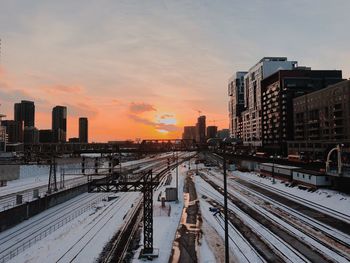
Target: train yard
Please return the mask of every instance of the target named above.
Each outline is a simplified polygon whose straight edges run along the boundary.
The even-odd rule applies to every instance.
[[[45,257],[51,257],[50,262],[80,262],[84,257],[99,258],[111,258],[111,256],[102,256],[103,249],[108,242],[114,238],[117,245],[115,250],[124,255],[125,251],[120,252],[119,246],[125,247],[130,241],[131,234],[126,237],[125,230],[134,222],[135,214],[140,214],[141,194],[136,192],[115,194],[109,193],[86,193],[54,207],[6,231],[0,233],[0,262],[16,262],[20,261],[41,262],[45,262]],[[165,184],[165,172],[169,164],[169,157],[174,155],[168,154],[166,155],[152,158],[138,162],[129,162],[122,168],[131,172],[152,169],[153,173],[161,176],[160,187]],[[183,162],[183,156],[179,153],[179,162]],[[91,246],[95,248],[99,246],[100,250],[91,249]],[[37,251],[41,253],[32,253],[32,251]],[[79,178],[84,180],[86,184],[86,178]],[[118,236],[115,235],[119,228]],[[184,156],[188,156],[185,152]]]
[[[314,210],[288,199],[281,203],[282,197],[276,198],[275,193],[268,193],[261,188],[263,194],[255,190],[259,187],[252,188],[246,186],[247,181],[230,176],[228,192],[229,200],[229,218],[232,232],[238,231],[244,236],[245,242],[250,244],[258,256],[269,262],[278,262],[282,261],[293,262],[349,262],[350,258],[349,248],[350,240],[347,231],[349,226],[348,221],[342,221],[338,220],[339,212],[333,213],[334,217],[330,215],[333,211],[328,211],[328,214],[324,214],[319,210],[319,205],[315,206]],[[200,176],[194,179],[198,184],[198,190],[206,202],[213,206],[222,207],[222,197],[223,189],[221,172],[203,169]],[[247,262],[255,262],[245,258],[245,253],[241,253],[241,257]],[[349,219],[349,215],[342,215],[343,220]],[[273,195],[275,199],[271,198]]]
[[[350,212],[330,207],[301,195],[294,194],[260,180],[251,180],[258,175],[234,171],[228,173],[228,211],[230,255],[234,262],[350,262]],[[138,192],[119,192],[115,193],[97,192],[95,193],[84,193],[49,209],[7,230],[0,233],[0,263],[7,262],[123,262],[127,257],[127,262],[140,262],[145,259],[138,258],[142,247],[139,242],[143,240],[142,225],[142,194]],[[201,164],[196,167],[195,152],[179,153],[177,162],[174,153],[167,153],[125,163],[117,167],[131,178],[152,168],[157,184],[154,188],[153,197],[154,241],[155,251],[160,251],[158,257],[153,259],[154,262],[181,262],[181,258],[201,262],[207,260],[223,262],[222,253],[224,234],[223,199],[223,173],[219,166],[208,168]],[[162,206],[160,200],[167,187],[175,185],[176,174],[175,169],[178,164],[179,172],[179,201]],[[70,183],[86,183],[86,178],[79,177],[66,179],[66,187],[69,188]],[[198,203],[199,212],[193,221],[188,208]],[[29,185],[25,191],[31,193],[39,185]],[[189,182],[196,194],[188,195]],[[192,232],[196,238],[185,236]],[[4,195],[0,200],[7,200]],[[43,185],[43,193],[47,188]]]

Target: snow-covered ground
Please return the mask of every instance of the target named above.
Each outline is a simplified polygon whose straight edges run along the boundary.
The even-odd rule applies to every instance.
[[[159,253],[159,257],[154,259],[153,262],[158,262],[162,263],[168,261],[172,251],[173,243],[175,236],[181,217],[183,206],[183,188],[184,180],[187,169],[180,165],[179,168],[179,202],[166,202],[166,207],[164,208],[161,207],[161,202],[158,201],[158,197],[161,192],[164,193],[166,187],[176,187],[176,169],[172,170],[172,180],[170,185],[159,187],[155,192],[154,190],[153,199],[154,208],[153,215],[154,215],[153,220],[154,230],[153,237],[154,247]],[[135,253],[134,257],[133,262],[145,262],[138,258],[142,247]],[[168,215],[169,207],[171,207],[170,216]],[[143,242],[143,234],[140,242],[144,243]]]
[[[267,199],[262,195],[257,194],[252,190],[247,187],[240,186],[237,182],[228,180],[228,192],[270,220],[281,226],[304,242],[308,243],[323,254],[330,258],[339,262],[348,262],[349,255],[346,249],[340,247],[337,253],[338,247],[333,245],[335,242],[328,239],[339,240],[347,245],[350,241],[349,236],[329,226],[312,219],[288,207],[286,207],[271,199]],[[289,259],[293,259],[293,262],[303,262],[303,257],[296,251],[280,240],[272,233],[246,215],[229,201],[229,208],[238,216],[252,228],[269,243]],[[196,185],[203,194],[222,203],[222,196],[213,189],[209,190],[212,187],[199,177],[196,177]],[[220,170],[212,169],[207,172],[203,168],[203,172],[208,173],[208,178],[216,184],[222,187],[222,174]],[[247,175],[255,179],[256,175],[252,175],[249,173],[241,173],[241,178]],[[240,257],[239,262],[246,262],[248,259]],[[244,243],[238,246],[242,250],[244,250]],[[242,253],[238,253],[238,255],[242,254],[251,256],[250,254]],[[312,193],[298,189],[297,190],[312,194]],[[269,202],[268,206],[263,202]],[[280,217],[275,215],[281,213]],[[202,202],[206,203],[205,198]],[[267,179],[258,177],[258,179]],[[285,186],[279,182],[285,189]],[[234,172],[235,176],[238,173]],[[240,240],[236,238],[235,241]],[[324,236],[322,233],[326,233]]]
[[[136,204],[140,198],[140,193],[131,192],[118,194],[118,198],[108,202],[100,202],[95,205],[94,208],[87,211],[54,231],[46,237],[37,242],[14,258],[10,262],[33,262],[37,263],[42,262],[44,263],[49,262],[95,262],[104,246],[118,230],[123,225],[125,216],[132,206]],[[35,216],[24,223],[29,225],[31,220],[36,220]],[[49,213],[58,208],[58,206],[44,212]],[[47,222],[45,221],[39,224],[44,227]],[[22,224],[15,227],[20,228]]]
[[[8,256],[9,250],[14,256],[10,262],[72,262],[94,262],[105,245],[124,223],[125,216],[141,197],[140,193],[118,193],[119,198],[109,202],[101,202],[101,198],[109,194],[104,193],[96,194],[84,194],[52,208],[0,234],[0,263],[3,256]],[[155,262],[167,262],[171,253],[174,238],[180,219],[183,207],[183,202],[181,197],[179,203],[172,202],[170,216],[160,209],[160,202],[156,201],[160,192],[166,190],[164,185],[154,192],[154,246],[160,250],[160,256]],[[184,178],[187,169],[182,164],[179,169],[179,192],[182,197]],[[207,243],[203,239],[201,253],[207,260],[210,254],[206,249]],[[24,186],[31,182],[24,179],[32,178],[33,183],[40,183],[35,174],[20,180],[24,180]],[[170,186],[175,186],[175,168],[172,172],[173,180]],[[98,195],[99,200],[95,200],[91,195]],[[188,152],[184,156],[189,156]]]
[[[242,179],[265,186],[281,191],[280,194],[287,193],[293,196],[291,196],[284,196],[290,198],[291,198],[295,201],[300,202],[305,205],[309,205],[304,200],[292,198],[295,196],[328,208],[350,216],[350,195],[335,190],[327,189],[319,189],[314,192],[310,192],[306,190],[299,189],[298,187],[290,187],[286,186],[285,182],[275,179],[276,184],[273,184],[271,178],[267,177],[261,177],[254,173],[236,171],[228,173],[232,175]]]
[[[45,195],[47,190],[48,178],[50,167],[49,165],[20,165],[20,177],[19,179],[8,182],[7,186],[0,188],[0,212],[16,205],[16,196],[13,194],[21,193],[23,200],[22,202],[28,202],[33,200],[33,189],[38,189],[40,197],[41,196]],[[81,164],[80,159],[74,159],[69,163],[57,164],[57,171],[58,189],[60,186],[60,178],[61,170],[65,172],[65,188],[68,188],[85,183],[87,180],[85,176],[73,175],[80,172]],[[151,167],[160,162],[167,156],[173,155],[173,153],[165,153],[152,157],[154,158],[147,157],[143,159],[122,163],[122,167],[129,167],[133,165],[137,165]],[[109,163],[105,162],[100,166],[106,168]],[[85,171],[88,173],[93,171]]]
[[[181,218],[184,207],[183,190],[184,182],[188,169],[187,162],[186,164],[180,165],[178,170],[179,178],[178,184],[179,184],[179,202],[166,202],[166,208],[161,208],[161,202],[157,201],[160,193],[164,193],[166,187],[176,187],[176,168],[171,171],[172,179],[170,185],[163,185],[154,191],[154,207],[153,218],[154,232],[153,236],[154,240],[154,247],[159,253],[159,257],[153,259],[153,262],[160,262],[158,263],[168,262],[171,255],[172,254],[173,244]],[[202,237],[198,253],[200,262],[215,262],[215,258],[208,245],[206,239],[211,237]],[[133,262],[145,262],[138,258],[142,247],[136,251],[134,257]],[[170,216],[168,213],[169,207],[171,208]],[[143,235],[142,237],[140,242],[143,242]]]

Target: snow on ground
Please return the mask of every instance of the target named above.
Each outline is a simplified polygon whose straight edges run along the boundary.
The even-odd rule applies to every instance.
[[[214,255],[206,240],[207,238],[211,238],[209,237],[203,236],[205,237],[201,239],[201,244],[200,248],[198,252],[199,254],[199,261],[203,263],[212,263],[216,262],[215,256]]]
[[[203,197],[203,195],[213,199],[219,202],[219,203],[223,203],[223,196],[220,194],[207,183],[198,176],[196,176],[195,179],[196,188],[200,202],[200,207],[203,219],[219,234],[222,239],[220,240],[223,244],[225,235],[224,230],[223,222],[218,219],[219,218],[212,215],[214,214],[208,210],[211,206]],[[230,225],[229,228],[229,235],[230,239],[229,243],[231,252],[230,255],[234,262],[264,262],[250,245],[245,240],[237,230]]]
[[[153,236],[154,248],[159,250],[159,257],[154,259],[153,262],[160,262],[158,263],[168,262],[172,251],[173,243],[178,226],[181,218],[183,206],[183,189],[184,181],[187,170],[183,165],[179,165],[179,202],[166,202],[166,209],[162,212],[161,206],[161,202],[157,201],[159,196],[160,192],[164,192],[167,187],[176,187],[176,169],[172,170],[172,175],[173,179],[170,185],[161,187],[154,192],[153,197],[154,208],[153,215],[153,223],[154,229]],[[133,262],[145,262],[138,258],[142,247],[135,252]],[[171,211],[170,216],[168,216],[168,209],[170,205]],[[143,235],[140,242],[143,243]]]
[[[229,187],[228,192],[244,202],[255,210],[266,216],[267,218],[271,218],[273,221],[287,229],[294,234],[300,238],[311,244],[313,247],[317,248],[325,254],[338,262],[347,262],[347,260],[343,257],[334,252],[315,240],[289,224],[289,223],[282,220],[269,212],[264,208],[256,204],[251,200],[242,195],[237,191]],[[270,242],[272,241],[273,246],[279,248],[279,250],[283,252],[283,255],[288,255],[288,258],[294,258],[293,263],[300,259],[294,256],[293,253],[289,252],[287,248],[283,249],[283,244],[279,244],[278,240],[273,241],[274,238],[268,231],[264,231],[262,227],[258,224],[252,220],[238,209],[234,207],[229,207],[246,222],[253,227],[256,231],[258,233]],[[331,234],[347,243],[350,241],[348,236],[333,229],[328,226],[324,226]],[[220,180],[223,175],[218,172],[219,177],[210,177],[214,182],[221,186],[222,186],[222,180]],[[311,221],[308,223],[317,227],[323,226],[323,225],[316,222]],[[207,189],[208,186],[201,188]],[[249,188],[243,187],[246,189],[249,191]],[[215,200],[217,197],[215,194],[214,196]],[[301,216],[294,213],[295,216]],[[277,203],[273,201],[272,203]]]
[[[99,208],[92,212],[86,212],[65,225],[20,254],[8,262],[33,262],[37,263],[56,262],[95,262],[95,261],[105,245],[119,229],[123,225],[124,217],[128,212],[133,204],[134,204],[140,199],[140,193],[132,192],[119,194],[119,198],[109,202],[102,203]]]
[[[48,184],[48,177],[50,169],[50,165],[20,165],[20,175],[19,179],[7,182],[7,186],[1,187],[0,196],[4,196],[5,195],[22,191],[31,188],[39,187]],[[61,169],[72,169],[81,167],[81,163],[72,163],[68,164],[62,164],[57,165],[57,171],[58,181],[60,175]],[[67,180],[78,177],[73,175],[71,176],[66,176],[65,179]]]
[[[275,178],[276,183],[272,184],[271,178],[267,177],[261,177],[254,173],[236,171],[228,173],[231,175],[254,183],[260,183],[265,185],[290,194],[307,200],[326,207],[332,209],[350,216],[350,195],[335,190],[327,189],[319,189],[314,192],[309,192],[306,190],[299,189],[298,187],[290,187],[286,186],[284,182]],[[300,202],[303,204],[308,205],[306,202]],[[297,198],[293,200],[298,202]]]

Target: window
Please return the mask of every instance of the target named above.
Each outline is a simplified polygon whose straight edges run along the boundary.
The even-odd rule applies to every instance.
[[[305,178],[305,175],[303,173],[303,178]]]
[[[309,180],[311,180],[311,175],[309,175]]]

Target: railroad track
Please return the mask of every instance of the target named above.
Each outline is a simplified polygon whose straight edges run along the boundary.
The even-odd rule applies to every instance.
[[[124,258],[136,231],[139,227],[139,225],[142,219],[142,201],[140,200],[135,207],[128,218],[128,220],[118,232],[116,239],[112,242],[110,250],[99,259],[99,262],[108,263],[112,262],[117,263],[123,262]]]
[[[5,262],[36,243],[38,241],[45,237],[47,233],[52,232],[56,230],[79,215],[78,211],[85,212],[93,208],[96,203],[101,202],[103,198],[105,198],[106,194],[100,193],[94,195],[84,195],[80,196],[76,199],[72,199],[61,205],[54,211],[47,213],[43,213],[37,216],[38,219],[26,222],[19,227],[12,228],[0,234],[0,263]]]
[[[128,248],[134,236],[134,234],[138,227],[139,223],[142,219],[141,208],[142,200],[136,206],[129,218],[127,223],[123,225],[122,229],[119,232],[114,241],[111,241],[112,245],[105,254],[100,257],[99,262],[107,263],[116,262],[123,262]],[[167,172],[175,168],[177,164],[172,164],[168,166],[167,162],[162,165],[163,166],[159,166],[152,172],[157,175],[152,179],[161,183],[156,187],[159,187],[166,178]],[[180,165],[188,159],[187,157],[182,154],[180,156],[184,158],[177,163]]]
[[[298,209],[292,208],[287,205],[280,203],[272,198],[242,184],[235,179],[229,181],[229,186],[233,189],[235,193],[240,193],[253,201],[277,217],[283,219],[286,223],[291,225],[301,232],[330,250],[340,255],[350,261],[350,236],[336,229],[335,229],[324,223],[319,221],[317,217],[312,218],[302,213],[303,209]],[[214,173],[209,172],[211,175],[216,176]]]
[[[26,185],[26,189],[18,191],[15,189],[23,189],[24,186],[19,186],[13,189],[13,192],[5,195],[0,196],[0,211],[4,211],[13,207],[17,206],[16,199],[17,195],[22,195],[23,199],[23,202],[29,201],[33,199],[33,190],[38,189],[40,195],[46,194],[47,188],[47,182],[43,182],[38,185],[38,182],[33,182]],[[127,165],[124,167],[125,171],[123,172],[132,172],[137,171],[141,172],[146,169],[151,169],[155,166],[167,163],[167,161],[170,156],[162,156],[160,157],[146,160],[137,164]],[[65,187],[62,189],[57,190],[62,191],[83,184],[87,183],[87,179],[86,176],[80,176],[77,178],[73,178],[65,180]],[[69,169],[74,171],[77,169]]]
[[[77,209],[88,205],[88,203],[96,203],[94,195],[88,194],[84,194],[74,199],[70,200],[53,209],[53,211],[47,211],[36,216],[37,220],[25,222],[21,225],[6,231],[0,234],[0,263],[5,262],[20,253],[46,236],[46,231],[51,227],[53,223],[63,221],[69,214]],[[159,176],[163,176],[163,171],[167,164],[167,159],[159,161],[151,160],[155,163],[151,167],[157,166],[157,168],[153,170],[159,174],[155,177],[156,180]],[[97,193],[100,197],[99,201],[108,195],[108,193]],[[54,231],[63,226],[63,223],[53,229]],[[86,246],[83,245],[80,252],[83,251]],[[34,232],[35,240],[31,241]],[[89,233],[94,230],[88,230]],[[45,233],[45,235],[41,235],[41,233]],[[22,245],[23,249],[19,249]]]
[[[317,249],[304,240],[298,237],[288,229],[284,226],[276,222],[276,219],[266,213],[263,213],[260,209],[259,211],[254,208],[235,196],[231,193],[228,193],[228,197],[231,203],[235,205],[238,209],[263,226],[280,239],[282,240],[300,254],[306,259],[312,262],[329,262],[332,258]],[[205,176],[203,176],[203,179],[216,190],[223,195],[223,189],[218,184],[209,179]]]
[[[335,218],[337,218],[344,221],[345,222],[349,222],[350,220],[350,216],[346,214],[328,207],[324,206],[308,200],[304,198],[294,195],[282,190],[267,185],[256,181],[250,181],[248,182],[272,191],[281,195],[287,197],[304,205],[306,205],[310,207],[311,208],[316,209]]]
[[[242,219],[239,214],[242,211],[237,211],[237,207],[230,203],[228,205],[228,215],[229,227],[240,236],[242,241],[246,243],[252,250],[248,256],[243,253],[241,247],[230,237],[233,242],[247,262],[292,262],[290,263],[299,262],[307,262],[307,260],[300,254],[283,241],[278,238],[274,233],[269,233],[274,240],[272,241],[266,238],[263,238],[262,232],[270,232],[264,226],[259,226],[261,229],[258,233],[253,226],[255,224]],[[223,211],[223,197],[217,193],[214,193],[207,188],[202,188],[198,190],[206,197],[210,200],[206,201],[213,206],[218,207]],[[285,258],[286,250],[291,250],[293,254],[292,259]],[[275,243],[280,243],[280,246],[285,246],[282,250]],[[224,222],[224,218],[220,215],[219,219]],[[223,223],[220,222],[222,228],[224,229]],[[252,251],[255,255],[255,257],[252,256]]]
[[[100,231],[106,224],[110,222],[119,211],[114,209],[119,208],[129,202],[128,198],[130,195],[130,193],[123,193],[120,198],[111,204],[99,215],[98,220],[93,221],[93,223],[82,236],[69,247],[63,255],[56,260],[56,262],[72,262],[76,261],[79,256],[84,250],[97,236]]]
[[[328,248],[328,254],[332,254],[332,252],[340,256],[339,260],[346,260],[350,262],[350,237],[343,233],[329,227],[311,218],[307,217],[301,213],[282,204],[278,204],[272,199],[241,185],[234,188],[237,192],[241,193],[249,198],[254,202],[258,204],[264,209],[299,231],[310,238],[310,243],[317,245],[317,242],[327,249],[321,249],[325,252]]]

